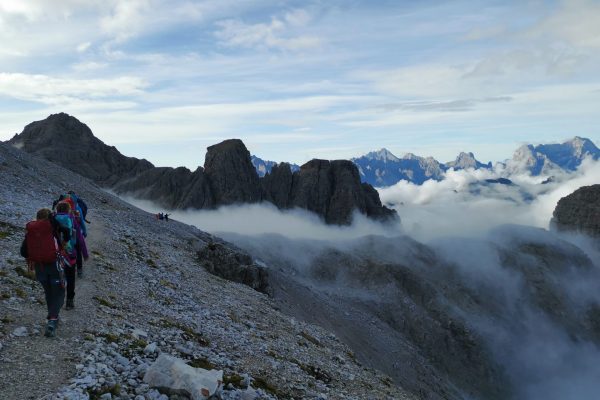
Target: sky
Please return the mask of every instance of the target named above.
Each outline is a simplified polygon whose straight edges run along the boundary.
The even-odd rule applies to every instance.
[[[303,163],[312,158],[351,158],[384,147],[399,156],[407,152],[434,157],[443,163],[454,159],[460,151],[471,151],[483,162],[508,159],[520,144],[560,142],[578,135],[600,144],[600,1],[399,1],[319,0],[309,1],[259,0],[234,1],[146,0],[0,0],[0,140],[7,140],[27,124],[57,112],[67,112],[88,125],[97,137],[129,156],[148,159],[158,166],[186,166],[191,169],[203,164],[206,147],[228,138],[242,138],[251,153],[269,160]]]

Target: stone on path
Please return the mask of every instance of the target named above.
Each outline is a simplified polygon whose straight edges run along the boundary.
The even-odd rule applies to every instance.
[[[221,384],[223,379],[223,370],[210,370],[210,371],[199,368],[194,368],[188,365],[182,360],[162,353],[153,364],[148,369],[144,377],[144,382],[157,389],[161,392],[169,395],[174,394],[189,396],[193,400],[203,400],[208,398],[213,395]]]

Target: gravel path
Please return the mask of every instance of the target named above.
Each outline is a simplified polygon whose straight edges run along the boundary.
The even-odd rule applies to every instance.
[[[102,284],[102,277],[98,272],[93,256],[84,265],[84,278],[76,281],[75,309],[67,311],[63,308],[61,312],[61,321],[55,338],[47,338],[43,336],[45,324],[46,307],[37,300],[43,298],[43,290],[37,281],[32,283],[33,300],[17,302],[2,317],[13,321],[8,327],[16,329],[23,327],[27,328],[28,335],[22,336],[9,335],[7,341],[2,344],[4,348],[0,356],[0,361],[3,367],[0,371],[1,394],[3,399],[38,399],[59,390],[75,373],[73,361],[79,358],[85,332],[93,329],[97,311],[97,306],[93,300]],[[103,226],[100,221],[89,226],[88,246],[91,252],[104,241]],[[23,393],[23,382],[27,382],[27,393]],[[25,267],[23,260],[18,263]],[[18,242],[17,234],[13,241]]]

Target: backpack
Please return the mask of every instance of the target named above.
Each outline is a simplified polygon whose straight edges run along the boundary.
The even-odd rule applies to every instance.
[[[55,231],[53,225],[50,220],[37,220],[26,223],[26,234],[25,238],[28,261],[42,263],[52,263],[56,261],[56,255],[58,247],[55,237]]]

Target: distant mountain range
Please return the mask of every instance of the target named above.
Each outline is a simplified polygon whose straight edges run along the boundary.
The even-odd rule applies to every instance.
[[[492,169],[497,167],[507,179],[512,175],[526,173],[534,176],[543,175],[551,175],[559,171],[575,171],[586,156],[598,161],[600,157],[600,151],[591,140],[579,137],[574,138],[561,144],[524,145],[517,149],[510,159],[492,166],[492,162],[484,163],[477,160],[472,152],[461,152],[453,162],[441,163],[432,157],[422,157],[409,153],[400,158],[384,148],[350,160],[358,167],[362,182],[368,183],[376,187],[382,187],[391,186],[403,180],[420,185],[429,180],[443,180],[446,172],[450,169],[458,170],[467,169]],[[252,155],[252,162],[261,177],[271,172],[275,162],[263,160]],[[292,170],[298,170],[299,166],[292,164]]]
[[[254,166],[259,177],[263,177],[267,174],[272,172],[272,168],[279,163],[272,161],[267,161],[260,158],[256,156],[252,155],[251,157],[251,161]],[[300,170],[300,166],[296,164],[290,164],[290,166],[292,173]]]

